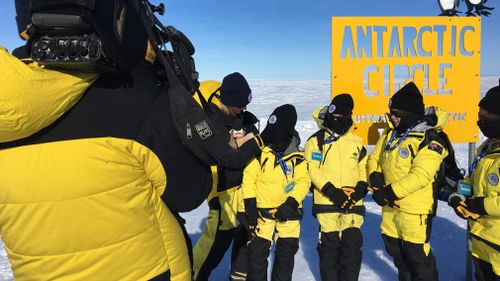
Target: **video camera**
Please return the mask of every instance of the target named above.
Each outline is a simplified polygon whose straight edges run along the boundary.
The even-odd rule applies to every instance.
[[[136,65],[145,60],[159,64],[162,70],[167,64],[191,91],[196,87],[198,76],[192,56],[195,50],[189,39],[181,32],[171,26],[164,27],[154,14],[164,15],[165,9],[163,4],[156,6],[145,0],[29,0],[29,13],[31,24],[27,32],[29,54],[33,60],[48,67],[100,72],[109,71],[128,71]],[[171,43],[171,50],[167,49],[166,43]]]

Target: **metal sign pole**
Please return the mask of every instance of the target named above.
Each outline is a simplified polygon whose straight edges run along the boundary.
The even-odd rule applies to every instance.
[[[465,280],[468,281],[472,281],[473,273],[473,264],[471,252],[471,248],[470,233],[469,234],[470,227],[469,223],[467,220],[466,241],[466,273]],[[475,143],[470,142],[468,146],[468,157],[469,167],[470,167],[475,157]]]

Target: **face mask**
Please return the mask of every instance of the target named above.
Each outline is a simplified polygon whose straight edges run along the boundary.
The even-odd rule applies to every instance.
[[[484,136],[488,138],[499,138],[500,136],[500,118],[494,118],[496,119],[489,118],[485,118],[483,119],[479,119],[477,123],[477,124]]]
[[[272,141],[269,146],[273,151],[280,152],[284,152],[288,147],[291,141],[291,138],[287,138],[286,140]]]
[[[325,120],[325,126],[334,132],[340,135],[342,135],[346,133],[351,127],[353,123],[351,116],[347,117],[340,117],[342,118],[335,117],[330,114],[327,114]]]
[[[418,114],[408,112],[403,116],[400,119],[400,121],[398,127],[397,126],[396,131],[400,133],[404,132],[409,128],[414,125],[418,122],[423,119],[423,116],[422,116]]]

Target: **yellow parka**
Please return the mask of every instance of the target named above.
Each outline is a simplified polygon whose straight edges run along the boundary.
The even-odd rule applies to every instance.
[[[44,69],[35,65],[26,65],[0,49],[0,234],[12,266],[15,280],[148,280],[168,271],[172,280],[191,281],[191,273],[188,250],[181,227],[174,213],[183,209],[192,209],[202,202],[211,183],[208,167],[201,164],[180,141],[176,135],[168,109],[168,99],[155,84],[149,70],[126,77],[103,73],[95,83],[96,75],[70,74]],[[126,84],[131,78],[134,82],[132,87]]]
[[[243,199],[252,198],[256,198],[257,204],[257,208],[264,209],[271,209],[279,207],[288,197],[292,197],[301,205],[310,188],[310,180],[307,169],[307,163],[304,158],[302,152],[294,152],[283,156],[283,160],[290,171],[288,175],[286,175],[278,161],[276,155],[269,147],[265,147],[259,157],[250,162],[244,170],[242,186],[243,194]]]
[[[358,181],[366,181],[367,177],[366,172],[367,154],[366,150],[363,146],[362,139],[355,134],[351,130],[342,136],[337,140],[328,144],[324,143],[321,150],[318,144],[319,139],[323,140],[333,134],[330,130],[324,127],[322,122],[318,117],[321,110],[326,110],[325,106],[314,111],[313,116],[321,129],[311,136],[305,145],[305,157],[309,166],[309,172],[314,189],[314,200],[313,213],[330,212],[346,212],[346,210],[340,208],[334,207],[330,199],[321,192],[322,187],[329,182],[333,184],[337,189],[345,186],[355,187]],[[357,207],[347,211],[348,212],[364,213],[364,209],[362,199],[356,203]]]
[[[473,197],[485,197],[484,202],[484,207],[487,214],[476,221],[470,221],[471,228],[470,233],[477,237],[495,245],[497,249],[500,248],[500,188],[499,184],[500,170],[500,140],[488,140],[478,148],[478,154],[482,151],[484,146],[488,145],[485,156],[479,161],[470,179],[469,179],[473,187]]]
[[[391,185],[395,194],[400,200],[400,211],[412,214],[433,214],[435,205],[433,184],[436,174],[440,167],[441,163],[448,153],[444,147],[438,142],[433,140],[426,146],[421,148],[420,145],[425,139],[426,131],[431,129],[442,130],[447,121],[448,115],[447,113],[438,108],[431,107],[426,109],[426,115],[434,116],[437,120],[435,124],[431,126],[424,122],[418,124],[398,146],[392,150],[387,150],[386,146],[393,132],[392,128],[385,131],[377,142],[372,153],[369,157],[368,162],[368,170],[369,174],[376,171],[383,173],[386,185]],[[396,144],[400,140],[400,135],[393,140],[392,145]],[[387,206],[383,208],[391,208]]]

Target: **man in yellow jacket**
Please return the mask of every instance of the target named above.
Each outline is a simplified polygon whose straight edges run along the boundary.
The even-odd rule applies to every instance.
[[[238,224],[237,217],[237,208],[239,201],[243,200],[240,195],[241,191],[239,188],[242,180],[244,165],[237,167],[226,167],[222,165],[212,167],[214,183],[208,198],[209,212],[203,232],[193,249],[194,264],[193,265],[195,281],[208,281],[210,274],[219,264],[233,241],[233,250],[230,280],[245,280],[248,266],[246,248],[249,237],[248,233],[244,227]],[[251,102],[252,96],[251,90],[244,76],[236,72],[226,76],[221,83],[213,80],[205,81],[200,84],[199,90],[207,102],[208,110],[214,111],[217,122],[221,122],[227,130],[227,141],[237,147],[240,139],[251,133],[257,135],[258,131],[254,124],[258,121],[253,114],[245,110],[247,105]],[[250,161],[254,155],[249,155],[246,160]]]
[[[145,59],[148,49],[146,32],[134,9],[118,10],[124,7],[107,1],[96,1],[95,10],[88,10],[100,15],[87,20],[100,20],[113,19],[118,13],[123,19],[123,40],[117,40],[114,26],[91,22],[109,31],[108,36],[102,36],[104,50],[114,62],[114,71],[90,74],[75,70],[51,70],[35,63],[25,64],[0,48],[0,179],[0,235],[11,263],[15,280],[165,280],[192,281],[192,276],[187,243],[178,213],[194,209],[204,201],[211,187],[211,175],[209,167],[200,161],[181,141],[176,131],[170,109],[169,95],[159,87],[150,62]],[[65,14],[81,10],[67,1],[38,1],[37,12],[57,13],[75,18],[74,14]],[[34,39],[45,34],[39,28],[29,35]],[[116,51],[111,54],[109,46],[116,46]],[[80,1],[78,5],[86,5],[91,1]]]
[[[390,129],[386,130],[381,136],[368,160],[369,179],[371,185],[374,189],[373,198],[379,205],[383,207],[381,228],[382,236],[388,254],[393,257],[400,281],[415,280],[430,281],[439,279],[435,261],[429,242],[433,217],[437,203],[433,186],[436,174],[448,152],[435,136],[437,131],[441,130],[446,122],[448,115],[436,108],[425,109],[422,95],[414,83],[410,82],[392,96],[389,105],[390,113],[388,117]]]
[[[269,118],[266,127],[261,134],[267,145],[263,150],[261,155],[254,160],[245,168],[242,186],[245,203],[245,210],[248,217],[248,223],[253,232],[254,237],[249,246],[249,264],[247,280],[252,281],[258,281],[267,280],[267,260],[273,237],[277,235],[276,244],[276,250],[271,279],[284,281],[291,280],[294,266],[294,256],[299,247],[300,221],[302,217],[301,203],[310,189],[310,181],[307,169],[307,163],[298,148],[300,140],[294,129],[297,118],[295,109],[292,105],[286,104],[275,109]]]
[[[314,117],[321,129],[310,137],[305,146],[305,157],[308,163],[311,180],[314,187],[314,198],[313,213],[320,223],[320,234],[317,248],[320,260],[321,280],[326,281],[340,280],[344,281],[358,280],[362,259],[361,247],[363,242],[363,238],[360,228],[363,223],[363,217],[365,209],[361,199],[366,195],[368,186],[366,172],[367,152],[362,143],[362,139],[350,130],[353,125],[352,114],[354,102],[350,94],[341,94],[334,97],[330,105],[315,111]]]
[[[484,136],[488,138],[478,149],[478,153],[469,170],[469,177],[463,183],[473,190],[471,196],[465,196],[461,194],[451,194],[449,203],[460,217],[469,219],[472,244],[471,249],[473,257],[475,270],[475,276],[478,281],[500,280],[500,195],[499,179],[500,175],[500,85],[490,89],[479,104],[479,118],[478,125]]]

